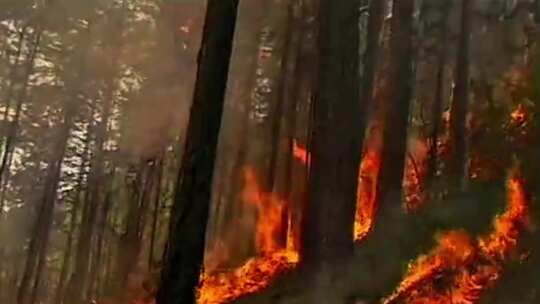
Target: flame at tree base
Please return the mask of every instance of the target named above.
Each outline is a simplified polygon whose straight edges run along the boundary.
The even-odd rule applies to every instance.
[[[227,303],[239,298],[259,291],[267,287],[280,275],[294,268],[298,262],[299,258],[297,253],[293,251],[283,250],[265,257],[255,258],[251,259],[241,267],[231,272],[220,273],[213,275],[203,275],[201,279],[201,288],[199,289],[198,304],[216,304]]]

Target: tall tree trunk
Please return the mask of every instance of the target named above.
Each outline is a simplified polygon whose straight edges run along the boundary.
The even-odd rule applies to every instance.
[[[86,158],[89,148],[89,138],[87,137],[84,150],[83,155],[79,169],[79,174],[75,193],[74,200],[70,214],[71,219],[64,252],[60,274],[56,290],[54,304],[61,304],[63,301],[66,281],[69,273],[72,262],[73,244],[82,201],[81,193],[82,193],[85,171],[85,167],[87,162]]]
[[[158,230],[158,225],[159,217],[161,209],[162,197],[161,193],[162,185],[163,174],[165,163],[165,154],[164,151],[156,161],[157,167],[158,165],[154,191],[154,195],[153,199],[154,203],[153,209],[151,230],[148,260],[148,267],[151,272],[155,267],[155,261],[154,261],[156,249],[156,241]]]
[[[13,93],[16,81],[16,71],[20,64],[22,51],[22,47],[25,39],[26,31],[26,26],[20,31],[17,43],[17,49],[14,62],[10,69],[9,74],[9,83],[6,94],[5,99],[5,105],[2,114],[2,124],[3,122],[2,131],[2,136],[5,136],[7,134],[8,118],[9,111],[11,107],[11,103],[13,98]],[[3,156],[6,152],[5,147],[2,153]],[[9,61],[9,55],[8,58]]]
[[[227,81],[237,16],[238,0],[208,0],[207,12],[199,60],[199,67],[190,119],[187,132],[186,143],[177,186],[177,190],[171,220],[169,238],[161,282],[156,299],[158,304],[195,303],[195,288],[198,283],[204,252],[204,245],[209,208],[213,173]]]
[[[366,115],[365,111],[372,102],[375,85],[376,72],[378,64],[381,35],[384,23],[384,14],[387,2],[386,0],[369,0],[369,12],[366,43],[366,49],[364,55],[363,62],[364,68],[362,85],[361,100],[367,105],[363,107],[364,111],[361,116],[364,124],[366,123]]]
[[[293,204],[297,202],[290,200],[290,195],[292,188],[292,167],[294,156],[295,132],[298,113],[297,109],[299,93],[301,89],[301,83],[300,79],[301,75],[301,59],[305,32],[303,19],[304,3],[301,1],[292,0],[289,4],[288,36],[285,45],[286,54],[283,59],[282,68],[282,74],[279,89],[282,110],[276,115],[281,120],[276,131],[280,133],[274,134],[274,159],[271,166],[274,172],[272,192],[278,194],[286,200],[287,204],[283,209],[282,216],[282,226],[280,238],[281,245],[286,245],[288,233],[293,226],[292,217],[297,208]]]
[[[412,94],[413,72],[412,64],[413,60],[413,48],[412,44],[414,0],[394,1],[390,32],[388,73],[386,73],[387,83],[385,90],[383,102],[384,102],[383,141],[381,153],[381,159],[380,172],[377,178],[376,201],[380,204],[385,204],[388,199],[401,201],[402,184],[404,173],[405,158],[407,146],[407,135],[409,112]]]
[[[8,116],[12,101],[15,84],[17,82],[16,75],[16,71],[20,64],[22,51],[22,47],[24,42],[27,28],[23,27],[24,28],[20,31],[17,43],[17,50],[15,56],[14,62],[10,69],[9,74],[9,83],[6,94],[5,99],[5,105],[2,114],[2,124],[3,122],[2,131],[2,136],[4,136],[8,133],[6,132],[8,124]],[[4,151],[2,151],[2,155],[6,152],[4,148]]]
[[[101,199],[102,183],[104,167],[104,144],[106,140],[109,120],[112,109],[112,101],[114,89],[112,79],[108,84],[108,94],[106,95],[101,113],[101,120],[97,126],[94,153],[91,163],[87,191],[85,197],[83,209],[80,233],[78,238],[77,251],[75,266],[68,288],[68,302],[79,303],[86,299],[87,293],[88,275],[90,271],[90,264],[92,239],[94,235],[97,213],[99,209]]]
[[[42,230],[46,225],[46,219],[51,206],[45,198],[40,205],[30,242],[28,251],[27,260],[23,274],[22,280],[18,289],[17,300],[19,304],[26,304],[29,300],[28,290],[29,290],[31,281],[37,270],[41,245],[43,238]],[[23,87],[18,97],[14,121],[12,121],[8,131],[5,151],[0,168],[0,183],[4,184],[5,180],[1,178],[10,161],[13,148],[13,143],[19,127],[19,121],[22,110],[22,106],[26,98],[27,94],[29,78],[34,68],[34,63],[39,45],[41,33],[37,32],[36,39],[31,54],[28,59],[26,66]],[[54,170],[55,164],[51,162],[45,188],[46,193],[51,189],[50,180],[51,174]]]
[[[52,159],[49,166],[49,171],[45,183],[45,191],[43,194],[43,203],[44,207],[43,218],[38,218],[36,226],[39,234],[32,236],[36,238],[39,245],[38,253],[38,262],[35,274],[34,283],[29,303],[33,304],[36,302],[42,275],[45,266],[51,230],[53,224],[55,204],[57,196],[57,192],[61,176],[61,170],[68,142],[73,125],[73,121],[78,109],[76,99],[71,99],[65,102],[63,124],[58,135],[57,140],[52,151]],[[26,303],[24,289],[25,287],[21,285],[20,303]]]
[[[1,160],[5,157],[6,152],[4,142],[7,129],[9,125],[8,120],[9,112],[11,105],[15,80],[15,73],[20,63],[22,48],[26,32],[26,27],[24,27],[19,34],[14,62],[9,71],[9,83],[5,97],[5,103],[2,115],[1,136],[2,149],[1,154]],[[8,272],[4,265],[5,251],[3,244],[0,244],[0,302],[7,297],[8,289],[8,281],[7,283],[8,276]],[[6,186],[6,182],[0,178],[0,222],[4,220],[4,211]],[[10,62],[10,56],[6,54],[6,59]],[[4,54],[8,53],[6,45],[6,50]],[[4,281],[4,275],[6,275],[6,281]],[[10,163],[9,159],[7,163]]]
[[[427,157],[426,182],[428,186],[432,184],[437,172],[438,152],[438,145],[444,99],[444,94],[446,81],[445,74],[447,58],[447,44],[448,28],[447,24],[449,13],[451,6],[447,4],[442,7],[443,11],[439,26],[441,31],[440,46],[438,51],[437,66],[436,85],[434,98],[432,102],[431,117],[432,121],[432,128],[429,137],[429,148]]]
[[[37,32],[35,35],[35,41],[32,47],[32,49],[26,63],[22,86],[21,90],[17,97],[17,102],[15,110],[15,115],[12,122],[11,122],[7,131],[4,148],[4,152],[0,161],[0,186],[3,190],[6,185],[6,179],[4,175],[9,168],[12,157],[13,147],[19,128],[19,121],[22,113],[23,105],[27,98],[30,77],[33,72],[35,63],[35,59],[38,51],[41,38],[41,32]],[[2,198],[2,205],[4,204]]]
[[[351,255],[353,248],[353,231],[361,147],[363,130],[358,128],[365,124],[360,123],[362,108],[358,86],[360,82],[359,71],[359,5],[360,1],[345,1],[321,0],[319,4],[318,61],[318,82],[315,87],[313,110],[313,122],[310,147],[311,159],[309,174],[308,205],[305,212],[304,227],[302,235],[302,260],[304,265],[323,266],[327,263]]]
[[[119,285],[122,292],[119,296],[120,300],[126,296],[124,291],[128,285],[129,275],[134,271],[134,266],[138,263],[142,245],[142,239],[146,224],[146,217],[153,186],[153,179],[155,168],[155,164],[150,163],[145,160],[141,160],[138,171],[137,177],[133,183],[133,196],[130,202],[127,218],[126,232],[122,236],[120,242],[120,252],[123,253],[117,257],[118,272],[117,270]]]
[[[467,129],[466,123],[468,111],[470,85],[469,74],[469,54],[470,34],[471,12],[473,0],[462,0],[461,31],[460,35],[456,61],[455,84],[452,105],[450,120],[450,135],[451,153],[448,165],[448,169],[453,186],[459,189],[465,186],[467,178]]]

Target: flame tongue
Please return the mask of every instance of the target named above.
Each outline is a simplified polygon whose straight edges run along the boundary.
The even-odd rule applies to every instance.
[[[392,295],[384,300],[383,304],[398,303],[440,303],[471,304],[477,302],[485,290],[493,285],[501,276],[504,264],[512,252],[516,250],[518,239],[528,218],[527,202],[523,186],[523,181],[517,172],[514,172],[507,182],[508,199],[506,211],[495,219],[493,232],[474,241],[464,232],[451,232],[444,235],[439,239],[439,245],[429,254],[421,257],[411,265],[407,275],[398,288]],[[444,291],[438,288],[435,283],[446,278]]]
[[[246,295],[254,293],[269,286],[279,275],[293,268],[297,263],[299,259],[297,252],[293,248],[293,235],[290,230],[285,233],[281,230],[285,228],[283,213],[288,204],[273,193],[263,191],[258,181],[255,170],[249,166],[243,169],[244,186],[241,196],[243,204],[253,208],[257,211],[256,236],[255,240],[258,256],[250,259],[242,266],[234,270],[212,274],[204,273],[201,277],[198,299],[198,304],[214,304],[227,303]],[[278,241],[283,235],[287,235],[287,241],[283,244]]]
[[[214,275],[209,275],[203,274],[199,291],[198,304],[214,304],[227,303],[246,295],[256,292],[270,285],[275,279],[279,275],[293,268],[298,261],[298,254],[286,250],[282,250],[268,256],[259,258],[253,258],[241,267],[231,272],[227,272]]]

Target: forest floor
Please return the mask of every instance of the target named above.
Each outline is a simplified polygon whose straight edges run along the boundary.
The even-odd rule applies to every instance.
[[[354,256],[348,260],[344,260],[317,272],[295,269],[281,276],[268,288],[260,292],[238,299],[234,304],[298,304],[315,303],[366,304],[379,303],[382,298],[391,294],[401,281],[409,263],[419,256],[434,248],[436,244],[435,237],[443,231],[460,230],[469,232],[473,237],[485,233],[491,229],[493,220],[504,209],[505,201],[504,187],[497,185],[477,186],[467,193],[442,200],[435,200],[423,210],[413,215],[405,214],[398,204],[385,204],[399,207],[380,208],[377,226],[366,239],[357,243]]]

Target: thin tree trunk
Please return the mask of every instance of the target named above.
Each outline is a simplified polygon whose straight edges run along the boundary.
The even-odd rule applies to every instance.
[[[69,273],[72,261],[73,244],[75,236],[75,233],[79,216],[82,200],[81,196],[85,174],[86,158],[89,148],[89,140],[87,137],[79,171],[79,173],[75,198],[70,214],[71,220],[64,254],[59,279],[56,290],[54,304],[62,304],[64,296],[66,280]]]
[[[134,271],[133,265],[137,265],[141,251],[143,234],[145,229],[146,223],[147,208],[152,191],[153,185],[153,180],[155,165],[149,164],[146,160],[141,160],[139,168],[139,172],[133,188],[134,194],[129,207],[129,211],[127,217],[127,223],[126,232],[122,237],[120,243],[120,251],[124,253],[118,256],[118,276],[119,286],[122,291],[126,289],[128,282],[129,275]],[[122,299],[127,295],[123,293],[118,296]]]
[[[156,300],[156,304],[191,304],[195,302],[195,287],[197,286],[203,260],[205,238],[211,197],[212,179],[224,101],[238,9],[238,0],[208,0],[207,12],[199,61],[199,67],[183,159],[178,181],[175,202],[172,212],[169,237],[161,281]]]
[[[4,146],[4,151],[0,160],[0,188],[2,192],[0,196],[0,210],[3,210],[5,199],[5,194],[9,171],[13,157],[13,150],[17,134],[19,130],[19,121],[21,116],[23,105],[27,98],[28,94],[28,89],[30,77],[33,71],[36,57],[38,51],[41,38],[41,32],[37,32],[34,44],[26,63],[25,71],[23,79],[23,85],[20,92],[17,97],[17,104],[15,110],[15,115],[7,130],[6,139]],[[8,92],[10,100],[12,93]]]
[[[436,82],[435,94],[432,106],[431,118],[433,122],[433,124],[429,138],[429,144],[430,144],[427,157],[426,182],[428,186],[432,184],[437,172],[438,150],[438,145],[442,112],[444,100],[445,76],[445,70],[447,58],[447,49],[446,44],[447,42],[448,28],[447,24],[450,7],[450,5],[445,5],[443,15],[440,22],[441,32],[440,42],[440,47],[438,51],[438,56]]]
[[[349,256],[353,250],[353,231],[358,179],[363,130],[359,129],[365,124],[360,123],[362,103],[358,86],[360,82],[359,71],[359,23],[360,1],[350,1],[320,0],[319,4],[318,61],[318,83],[316,84],[313,108],[313,121],[310,146],[311,158],[309,173],[308,205],[305,214],[305,223],[302,235],[302,260],[304,265],[321,266]]]
[[[94,270],[90,273],[90,280],[88,289],[90,298],[98,298],[99,286],[100,273],[102,272],[102,262],[103,250],[105,239],[105,231],[108,225],[109,214],[113,203],[111,189],[109,189],[105,195],[104,203],[101,209],[101,213],[98,220],[98,229],[96,243],[94,250],[92,269]],[[114,174],[115,170],[113,169],[108,179],[109,180],[114,178]],[[112,182],[108,182],[108,184],[112,184]]]
[[[112,109],[113,87],[113,81],[109,81],[108,88],[109,92],[105,98],[100,122],[97,127],[96,135],[95,150],[93,158],[91,162],[91,170],[88,179],[88,186],[85,200],[84,201],[81,229],[78,240],[75,268],[68,289],[68,301],[75,303],[82,302],[87,296],[88,275],[90,271],[90,264],[92,239],[94,235],[95,225],[96,220],[101,198],[102,182],[104,167],[104,144],[107,136],[108,124]]]
[[[50,165],[49,172],[46,181],[45,191],[43,195],[43,203],[46,207],[43,220],[37,220],[43,224],[39,229],[40,236],[38,236],[40,245],[39,254],[39,261],[37,266],[33,288],[30,299],[30,303],[34,304],[37,299],[43,270],[45,266],[51,230],[53,224],[55,204],[57,196],[57,191],[60,181],[62,164],[66,153],[66,149],[73,125],[73,119],[77,112],[78,108],[75,100],[67,100],[64,110],[63,125],[54,148],[53,149],[53,159]]]
[[[10,70],[9,76],[10,82],[6,93],[5,100],[6,104],[2,114],[2,121],[4,125],[2,128],[2,136],[5,136],[7,132],[6,132],[8,124],[8,116],[13,96],[14,86],[16,82],[16,71],[20,64],[22,50],[22,46],[25,38],[26,32],[26,27],[24,27],[19,34],[19,38],[17,44],[17,51],[15,55],[15,61],[13,65]],[[4,155],[6,152],[5,148],[1,155]]]
[[[41,32],[38,32],[35,37],[35,41],[32,50],[26,63],[25,71],[23,79],[23,85],[20,93],[17,97],[17,102],[13,121],[11,122],[7,131],[4,152],[0,161],[0,184],[3,190],[6,184],[6,180],[4,177],[5,171],[9,169],[9,161],[12,157],[14,141],[19,129],[19,122],[22,111],[23,105],[27,98],[28,93],[29,79],[34,69],[35,60],[39,47],[41,36]],[[2,208],[4,203],[2,198]]]
[[[154,255],[156,251],[156,242],[157,232],[159,217],[161,209],[161,193],[163,174],[165,153],[161,153],[163,154],[157,159],[158,170],[156,178],[156,182],[154,192],[154,205],[152,219],[152,223],[150,239],[150,244],[148,262],[148,266],[150,270],[153,270],[155,267]]]
[[[455,84],[453,98],[450,121],[450,142],[452,151],[448,166],[448,170],[454,187],[461,189],[466,185],[467,175],[467,128],[466,123],[468,110],[470,85],[469,80],[469,52],[471,13],[473,0],[462,0],[461,32],[460,35],[456,63]]]

